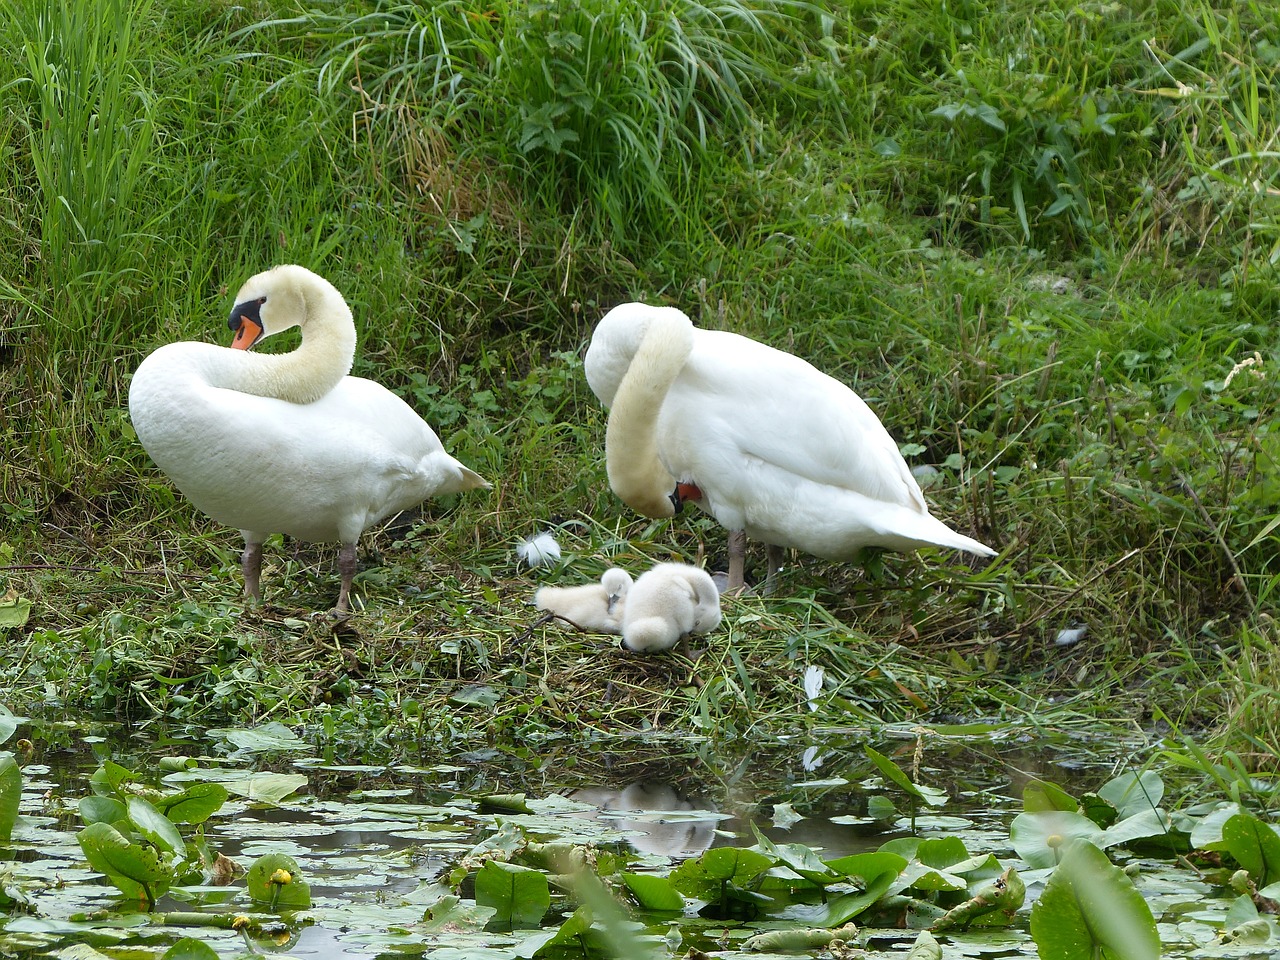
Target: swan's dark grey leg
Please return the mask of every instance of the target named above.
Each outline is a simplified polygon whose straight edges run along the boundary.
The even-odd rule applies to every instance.
[[[746,544],[747,540],[745,531],[739,530],[729,531],[728,542],[729,568],[728,573],[728,581],[725,592],[730,593],[740,592],[744,586],[744,568]]]
[[[769,543],[767,547],[767,572],[763,590],[764,595],[772,594],[775,584],[776,575],[782,568],[784,552],[783,548]]]
[[[250,541],[246,537],[244,550],[242,556],[242,570],[245,586],[245,596],[260,604],[262,600],[262,596],[260,588],[260,580],[262,553],[262,543]]]
[[[334,609],[334,613],[343,614],[348,611],[348,598],[351,586],[357,567],[355,543],[343,543],[339,551],[338,564],[341,580],[340,592],[337,604]]]

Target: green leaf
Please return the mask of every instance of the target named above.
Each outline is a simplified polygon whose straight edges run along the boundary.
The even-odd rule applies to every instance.
[[[1020,857],[1032,868],[1054,867],[1058,862],[1061,851],[1069,841],[1078,838],[1086,840],[1099,847],[1103,844],[1104,833],[1093,821],[1081,815],[1060,811],[1056,812],[1025,813],[1015,817],[1010,826],[1010,842]]]
[[[81,818],[87,825],[97,822],[112,823],[123,821],[127,818],[127,809],[123,802],[113,797],[93,795],[81,798],[78,804],[78,811]]]
[[[589,905],[582,905],[557,928],[550,930],[542,930],[525,938],[515,948],[516,955],[521,957],[566,956],[566,951],[587,956],[598,955],[589,949],[584,939],[590,934],[593,921],[593,911]]]
[[[812,912],[805,915],[807,921],[829,928],[841,926],[860,914],[881,899],[891,888],[900,875],[897,869],[888,871],[867,880],[865,887],[862,891],[846,894],[831,900]]]
[[[7,842],[11,838],[14,825],[17,821],[22,788],[22,776],[16,761],[10,753],[0,754],[0,842]]]
[[[825,862],[829,868],[848,877],[860,877],[866,880],[891,872],[895,877],[907,867],[908,859],[896,853],[883,851],[855,854]]]
[[[309,886],[301,877],[300,867],[292,857],[277,853],[269,853],[257,859],[250,867],[246,875],[246,886],[250,897],[257,902],[267,904],[269,909],[275,910],[294,909],[308,909],[311,905]]]
[[[18,597],[12,598],[0,598],[0,629],[9,628],[19,628],[25,625],[29,619],[32,603],[29,599]]]
[[[127,814],[130,821],[140,834],[157,847],[174,854],[182,853],[185,849],[185,844],[176,827],[148,801],[140,797],[130,797],[127,804]]]
[[[127,896],[140,899],[145,897],[149,900],[163,892],[171,878],[171,871],[156,849],[148,845],[133,843],[109,824],[98,822],[89,825],[77,833],[77,839],[91,867],[104,875]]]
[[[1240,813],[1229,818],[1223,825],[1222,831],[1224,843],[1228,852],[1250,875],[1257,887],[1265,887],[1280,880],[1280,838],[1270,826],[1250,814]]]
[[[202,783],[193,785],[176,794],[165,797],[157,802],[157,808],[174,823],[201,824],[224,805],[229,795],[226,787],[219,783]]]
[[[1164,785],[1159,775],[1153,771],[1136,772],[1129,771],[1114,778],[1097,791],[1097,795],[1110,803],[1116,808],[1120,820],[1158,808],[1164,794]]]
[[[940,799],[932,791],[928,794],[916,784],[890,759],[868,746],[864,746],[864,750],[867,755],[886,778],[920,802],[932,805],[939,805],[946,798]]]
[[[921,931],[908,954],[905,960],[942,960],[943,954],[941,946],[937,940],[928,930]]]
[[[1078,812],[1079,806],[1078,802],[1059,786],[1050,782],[1035,780],[1028,782],[1024,788],[1023,795],[1024,810],[1029,813],[1051,811]]]
[[[685,904],[683,896],[673,887],[670,877],[624,872],[622,878],[628,889],[642,909],[654,911],[682,911]]]
[[[258,727],[250,729],[244,728],[210,730],[209,734],[224,738],[236,747],[238,751],[247,753],[285,750],[292,751],[309,750],[310,746],[286,726],[278,722],[273,721]]]
[[[784,844],[775,844],[761,832],[753,822],[752,828],[757,840],[756,848],[765,855],[772,858],[777,865],[785,866],[801,877],[816,885],[821,887],[842,879],[845,875],[830,868],[811,847],[800,843]]]
[[[1032,908],[1031,929],[1041,960],[1097,960],[1102,957],[1117,960],[1158,960],[1161,946],[1154,919],[1144,899],[1121,869],[1111,864],[1103,852],[1087,840],[1073,839],[1064,847],[1062,861],[1050,877],[1040,898]]]
[[[21,721],[6,707],[0,704],[0,744],[7,742],[16,732]]]
[[[247,779],[226,781],[224,785],[229,792],[255,801],[278,804],[286,797],[308,783],[307,775],[300,774],[274,774],[254,774]]]
[[[547,877],[539,871],[516,864],[491,861],[486,863],[476,876],[476,900],[479,905],[495,907],[497,922],[517,927],[533,927],[538,925],[551,904]]]
[[[190,937],[186,937],[177,941],[162,955],[161,960],[218,960],[219,956],[216,951],[205,943]]]

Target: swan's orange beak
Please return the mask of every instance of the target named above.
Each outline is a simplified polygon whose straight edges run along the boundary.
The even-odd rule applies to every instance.
[[[675,513],[680,513],[685,502],[689,500],[697,501],[702,499],[703,494],[699,487],[692,483],[678,482],[669,497],[673,505]]]
[[[241,316],[239,325],[235,329],[235,334],[231,348],[247,350],[252,347],[261,336],[263,331],[261,324],[246,316]]]

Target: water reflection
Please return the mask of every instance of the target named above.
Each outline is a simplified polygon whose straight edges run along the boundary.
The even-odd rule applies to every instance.
[[[715,839],[717,824],[721,819],[713,805],[701,800],[696,802],[681,795],[673,785],[653,780],[639,780],[618,789],[603,787],[584,788],[569,792],[568,798],[596,807],[592,812],[574,814],[581,818],[607,820],[627,835],[627,842],[639,853],[657,855],[673,859],[685,859],[699,855],[710,847]],[[684,816],[667,818],[662,813],[680,813]],[[707,817],[700,818],[693,811],[706,811]],[[627,817],[626,813],[648,815]]]

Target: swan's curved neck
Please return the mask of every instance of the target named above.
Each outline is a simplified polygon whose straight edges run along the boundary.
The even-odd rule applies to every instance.
[[[276,355],[239,353],[243,363],[235,388],[245,392],[301,404],[314,402],[332,390],[351,370],[356,344],[356,334],[351,312],[341,294],[329,284],[320,281],[300,288],[305,319],[301,324],[302,341],[294,351]]]
[[[644,516],[660,518],[673,516],[676,508],[670,497],[676,482],[663,465],[658,455],[657,420],[664,399],[692,350],[693,334],[691,321],[681,313],[664,311],[653,315],[648,321],[641,340],[613,397],[606,433],[606,464],[611,487],[623,502]]]

